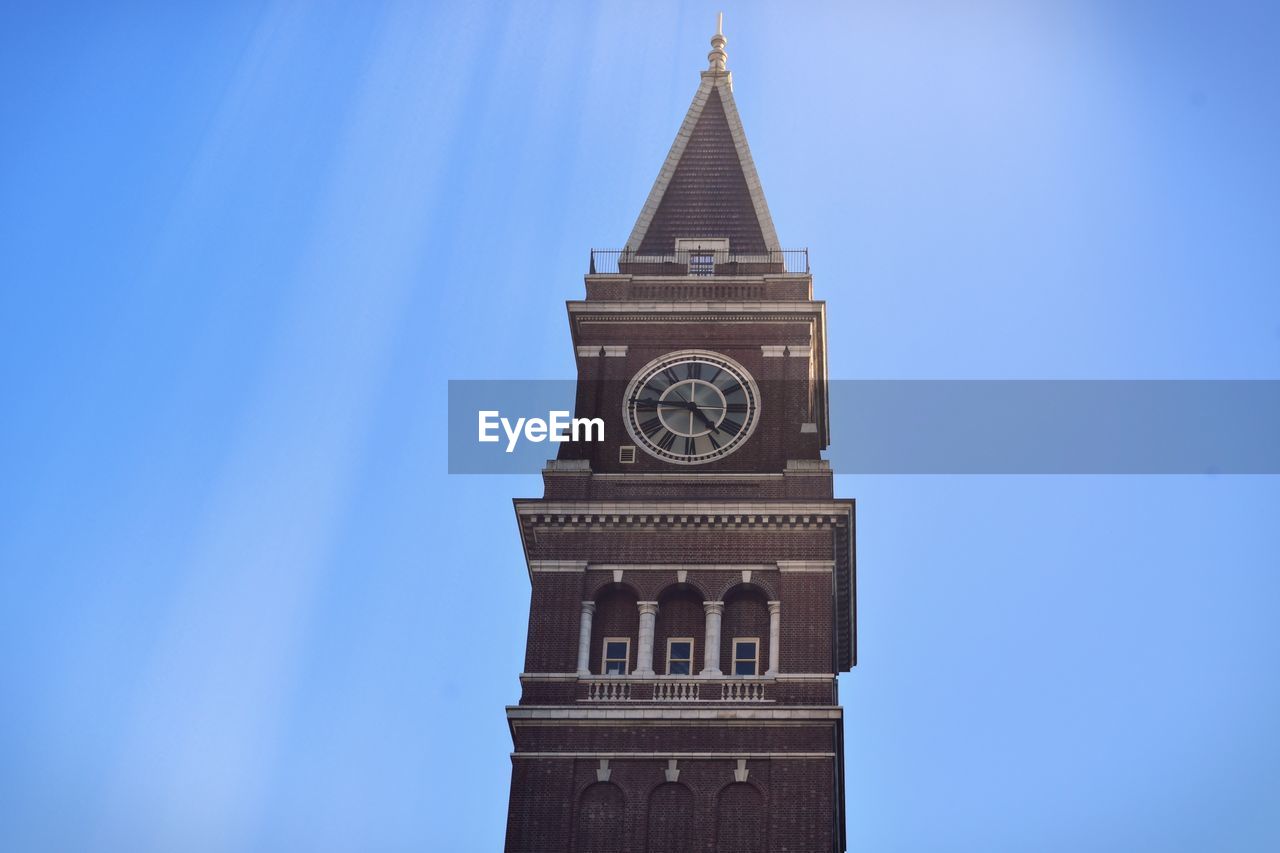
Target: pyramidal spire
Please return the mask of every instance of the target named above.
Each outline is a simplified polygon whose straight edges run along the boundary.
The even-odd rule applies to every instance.
[[[729,240],[729,250],[737,254],[762,253],[780,246],[733,96],[732,72],[728,72],[721,12],[708,56],[709,67],[701,73],[701,83],[626,244],[628,250],[644,256],[667,256],[675,251],[677,240]]]

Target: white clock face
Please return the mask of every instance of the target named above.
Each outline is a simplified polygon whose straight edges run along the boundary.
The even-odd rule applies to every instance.
[[[741,365],[720,354],[698,349],[668,354],[647,364],[629,384],[624,401],[624,420],[628,432],[637,445],[656,458],[679,464],[700,464],[722,458],[733,452],[749,438],[759,419],[759,391],[752,377]]]

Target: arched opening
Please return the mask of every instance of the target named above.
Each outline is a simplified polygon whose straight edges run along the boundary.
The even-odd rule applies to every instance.
[[[590,669],[592,673],[603,674],[610,670],[614,674],[628,674],[635,668],[636,660],[639,617],[636,593],[629,587],[622,584],[611,584],[600,592],[596,599],[596,608],[592,624],[592,635],[590,655]]]
[[[648,821],[646,850],[650,853],[692,853],[696,848],[693,794],[684,784],[668,782],[655,788],[650,795],[648,807]]]
[[[722,790],[717,802],[716,853],[765,853],[766,835],[765,817],[763,797],[755,787],[747,783],[735,782]]]
[[[705,632],[704,597],[692,585],[680,584],[667,588],[659,597],[659,607],[655,625],[654,666],[656,673],[670,675],[696,675],[701,669]]]
[[[622,853],[625,834],[623,830],[624,800],[621,789],[612,783],[598,782],[586,788],[580,795],[574,827],[574,853]]]
[[[721,632],[721,669],[727,675],[733,677],[757,676],[763,674],[768,664],[768,648],[770,619],[766,595],[760,588],[750,584],[739,584],[726,593]]]

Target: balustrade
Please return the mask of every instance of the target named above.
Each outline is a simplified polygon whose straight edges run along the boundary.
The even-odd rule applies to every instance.
[[[766,682],[761,680],[732,680],[695,678],[675,679],[634,678],[621,676],[584,680],[587,688],[585,701],[614,702],[644,701],[665,702],[721,701],[728,702],[751,702],[766,701]],[[652,690],[636,689],[636,685],[650,685]]]

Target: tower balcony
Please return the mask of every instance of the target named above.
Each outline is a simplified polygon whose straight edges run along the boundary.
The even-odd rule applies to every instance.
[[[676,277],[714,278],[774,275],[810,275],[808,249],[780,249],[750,252],[736,252],[725,249],[694,248],[677,250],[667,254],[642,253],[628,249],[591,249],[588,275],[618,275]]]
[[[838,686],[834,674],[787,674],[756,676],[671,676],[544,674],[525,673],[521,677],[523,692],[520,705],[573,706],[617,705],[640,706],[675,704],[703,707],[742,703],[791,706],[830,706],[838,703]]]
[[[718,701],[723,702],[765,702],[774,700],[766,697],[766,678],[720,678],[716,679],[610,676],[582,680],[586,695],[578,697],[578,701],[597,702],[627,702],[631,701],[680,702]]]

